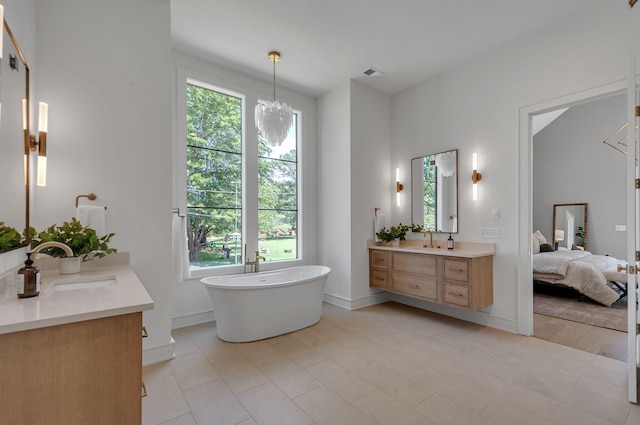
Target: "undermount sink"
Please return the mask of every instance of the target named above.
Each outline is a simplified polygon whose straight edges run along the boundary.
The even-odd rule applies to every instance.
[[[115,275],[95,275],[93,276],[81,276],[55,279],[52,283],[50,290],[55,291],[66,291],[71,290],[92,288],[113,286],[117,284],[117,281]]]

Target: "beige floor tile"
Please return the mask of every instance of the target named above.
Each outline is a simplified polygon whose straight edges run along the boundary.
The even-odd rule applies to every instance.
[[[352,401],[362,396],[375,390],[375,386],[362,379],[353,372],[347,370],[330,360],[327,360],[305,369],[319,381],[338,395],[348,401]]]
[[[190,338],[186,339],[181,339],[176,341],[174,348],[175,357],[179,357],[199,352],[199,348],[193,339]]]
[[[251,417],[221,378],[217,380],[184,391],[185,397],[190,407],[192,414],[198,425],[234,425]]]
[[[195,353],[178,357],[171,361],[171,368],[180,386],[184,390],[216,379],[220,376],[202,353],[198,351]]]
[[[217,338],[210,338],[195,340],[195,342],[199,349],[211,363],[221,360],[238,356],[240,352],[236,344],[225,342]]]
[[[172,420],[165,422],[159,425],[197,425],[192,415],[188,414]]]
[[[434,394],[416,407],[416,410],[426,417],[440,425],[461,425],[465,424],[482,425],[496,425],[494,422],[470,410],[465,407],[443,397],[438,394]]]
[[[252,363],[245,357],[239,353],[235,358],[227,358],[213,363],[214,368],[223,378],[234,394],[237,394],[269,382],[268,378]]]
[[[640,405],[634,404],[630,404],[630,411],[625,425],[633,425],[640,424]]]
[[[460,380],[484,392],[489,396],[508,404],[512,404],[524,410],[543,417],[549,420],[560,403],[560,402],[530,389],[515,384],[495,377],[489,374],[479,371],[471,371],[466,373]]]
[[[349,403],[325,387],[322,386],[295,398],[294,402],[301,408],[319,425],[336,425],[340,424],[359,425],[376,425],[375,423]]]
[[[246,420],[241,422],[235,425],[257,425],[257,423],[252,419],[248,419]]]
[[[423,360],[424,359],[409,355],[404,352],[399,352],[385,344],[375,343],[369,343],[364,346],[357,348],[355,351],[372,362],[375,362],[387,367],[403,375],[418,368],[423,365]]]
[[[479,412],[486,408],[493,399],[484,392],[452,377],[427,367],[422,367],[406,375],[406,376],[414,380],[430,390],[446,398],[475,412]]]
[[[612,423],[603,419],[581,410],[573,407],[562,404],[555,413],[553,418],[554,422],[560,425],[611,425]]]
[[[342,344],[351,349],[356,349],[368,343],[368,341],[361,337],[338,326],[334,326],[328,328],[319,330],[318,332],[323,335],[326,336],[333,341]]]
[[[288,359],[283,357],[258,365],[259,369],[289,397],[293,398],[322,385],[317,379]]]
[[[155,379],[145,383],[147,391],[147,396],[142,398],[142,421],[143,425],[156,425],[166,421],[180,417],[190,413],[189,407],[177,382],[173,376]]]
[[[149,382],[153,380],[161,378],[165,378],[174,375],[170,365],[171,361],[165,361],[163,362],[143,367],[142,373],[142,378],[144,382]]]
[[[331,341],[330,339],[319,332],[315,326],[314,326],[294,332],[290,335],[295,338],[305,343],[309,346],[313,348],[317,347],[318,345],[326,343]]]
[[[258,387],[254,388],[238,395],[239,400],[257,423],[261,425],[310,425],[314,421],[288,397],[272,383],[268,383]]]
[[[412,406],[388,395],[380,390],[376,390],[352,402],[355,407],[378,424],[409,425],[425,425],[436,424],[420,413]]]
[[[614,385],[625,387],[627,386],[627,375],[626,371],[614,371],[607,367],[598,366],[595,362],[595,356],[587,361],[575,361],[570,358],[551,352],[548,355],[541,358],[540,362],[566,370],[570,372],[575,373]]]
[[[282,357],[282,354],[275,349],[265,340],[258,341],[238,344],[235,347],[242,353],[253,363],[257,365]]]
[[[354,371],[360,377],[391,396],[404,401],[413,406],[417,405],[434,393],[421,384],[390,369],[378,364],[372,364],[368,366]]]
[[[543,418],[530,412],[513,405],[499,401],[494,401],[479,413],[484,417],[494,422],[498,425],[556,425],[555,423],[548,419]]]
[[[368,365],[370,361],[360,355],[354,350],[334,341],[329,341],[315,347],[316,351],[348,370],[354,370]]]
[[[602,419],[618,425],[624,425],[629,410],[627,404],[622,401],[617,402],[593,393],[594,392],[586,392],[574,386],[559,384],[542,377],[524,377],[517,382],[518,385],[561,402],[566,405],[591,414]]]
[[[273,347],[290,360],[300,367],[303,368],[319,363],[327,359],[326,357],[301,340],[294,338],[273,345]]]
[[[583,391],[609,400],[619,402],[617,401],[623,400],[628,397],[628,387],[623,387],[607,383],[588,377],[580,376],[574,387]]]

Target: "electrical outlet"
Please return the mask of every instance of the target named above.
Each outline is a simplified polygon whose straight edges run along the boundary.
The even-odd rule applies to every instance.
[[[481,228],[480,231],[480,236],[481,238],[490,239],[498,239],[499,237],[499,228]]]
[[[615,225],[615,231],[626,231],[627,229],[626,230],[626,225]]]
[[[491,211],[491,219],[495,220],[499,220],[500,218],[500,209],[496,208],[493,208]]]

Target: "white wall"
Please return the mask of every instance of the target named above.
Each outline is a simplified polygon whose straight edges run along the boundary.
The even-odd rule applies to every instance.
[[[626,93],[574,106],[533,137],[533,230],[540,229],[546,237],[553,238],[553,204],[587,202],[587,249],[595,254],[605,254],[624,259],[626,255],[626,232],[615,231],[615,225],[626,224],[626,155],[604,144],[604,140],[626,122]],[[625,136],[626,132],[610,142],[615,145]]]
[[[76,195],[94,192],[98,197],[96,204],[107,205],[107,230],[116,233],[113,244],[118,250],[130,252],[131,265],[154,300],[154,309],[144,313],[144,322],[150,334],[144,342],[144,363],[166,359],[173,355],[170,331],[171,301],[171,92],[170,9],[168,0],[115,0],[106,2],[95,0],[38,0],[37,5],[38,97],[32,100],[49,102],[48,171],[47,186],[34,188],[33,225],[37,228],[68,220],[75,214],[74,202]]]
[[[468,313],[452,310],[447,313],[516,332],[518,317],[517,304],[519,291],[530,291],[530,280],[518,288],[518,269],[526,267],[526,255],[520,260],[520,249],[530,244],[520,242],[518,237],[520,226],[530,226],[530,210],[519,210],[519,196],[530,197],[530,193],[520,193],[519,150],[528,148],[519,141],[519,112],[521,108],[626,78],[628,52],[631,47],[639,48],[640,16],[637,10],[630,10],[627,4],[606,2],[534,33],[528,37],[393,96],[392,101],[392,163],[404,163],[407,168],[412,157],[455,148],[459,149],[459,241],[481,241],[479,231],[483,227],[499,227],[500,239],[483,241],[497,243],[494,265],[494,304],[480,312]],[[474,151],[479,154],[479,171],[484,175],[479,187],[479,201],[471,201],[471,156]],[[406,204],[393,216],[394,222],[410,220],[410,207]],[[500,209],[500,220],[492,220],[490,213],[493,208]]]
[[[318,244],[317,201],[318,185],[317,156],[316,99],[278,86],[277,91],[278,100],[285,101],[301,114],[302,141],[300,147],[299,177],[302,184],[301,189],[303,214],[301,218],[299,238],[302,245],[302,258],[295,261],[280,261],[275,264],[261,263],[261,270],[266,270],[303,264],[314,264],[318,262]],[[188,77],[197,79],[245,95],[249,113],[244,119],[246,144],[255,150],[257,135],[252,112],[258,98],[269,99],[272,95],[272,87],[270,82],[260,80],[206,61],[180,51],[174,51],[174,80],[172,84],[176,104],[186,104],[184,80]],[[192,273],[192,279],[183,282],[173,281],[173,298],[172,317],[173,327],[180,327],[212,320],[214,316],[211,302],[200,280],[204,276],[216,274],[237,273],[244,271],[242,265],[233,269],[225,268],[210,269],[205,272],[200,271]],[[186,211],[186,196],[183,188],[186,188],[185,125],[186,112],[177,107],[174,113],[175,130],[174,141],[174,152],[175,160],[173,166],[174,198],[173,205],[182,211]]]

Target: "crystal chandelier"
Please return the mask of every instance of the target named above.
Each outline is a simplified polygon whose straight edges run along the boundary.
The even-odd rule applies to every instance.
[[[272,146],[280,146],[286,137],[293,122],[293,112],[291,107],[283,102],[281,103],[276,100],[275,81],[275,63],[280,60],[280,53],[276,51],[271,51],[268,55],[269,60],[273,63],[273,101],[268,101],[265,103],[258,103],[255,108],[255,124],[262,137]]]

